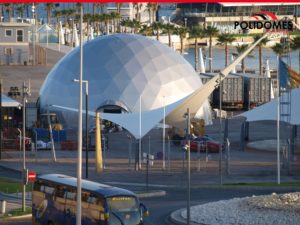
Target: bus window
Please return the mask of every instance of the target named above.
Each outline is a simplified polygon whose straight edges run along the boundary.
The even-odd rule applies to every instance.
[[[49,195],[53,195],[55,188],[54,187],[50,187],[48,186],[42,185],[40,190],[44,193]]]
[[[65,188],[66,187],[62,186],[58,185],[59,186],[56,186],[55,196],[60,198],[64,198]]]
[[[64,198],[70,200],[77,200],[75,199],[76,197],[76,193],[68,191],[67,190],[64,194]]]
[[[101,220],[104,221],[104,199],[99,196],[95,195],[92,193],[91,192],[88,198],[87,197],[88,207],[88,213],[89,217],[93,219],[95,221]]]
[[[71,187],[69,189],[69,186],[66,190],[65,195],[64,193],[65,199],[65,203],[66,201],[65,208],[65,216],[66,214],[65,222],[68,224],[75,224],[76,222],[76,189]]]
[[[107,201],[108,205],[110,209],[110,210],[115,211],[120,211],[124,212],[131,211],[138,211],[138,207],[137,200],[133,197],[121,196],[119,196],[117,197],[108,198]]]
[[[109,219],[109,224],[140,224],[141,216],[137,199],[135,197],[127,196],[118,196],[114,197],[111,197],[106,199],[109,211],[110,216]]]

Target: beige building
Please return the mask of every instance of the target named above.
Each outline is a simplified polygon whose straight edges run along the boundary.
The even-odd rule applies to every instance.
[[[0,65],[23,65],[28,63],[29,57],[29,37],[28,32],[31,27],[31,24],[21,23],[10,23],[4,22],[0,24]]]

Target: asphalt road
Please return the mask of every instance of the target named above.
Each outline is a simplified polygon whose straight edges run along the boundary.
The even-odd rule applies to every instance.
[[[186,207],[186,189],[182,188],[173,188],[169,189],[166,189],[167,193],[166,196],[140,199],[148,208],[150,212],[150,216],[145,220],[145,225],[169,225],[173,224],[168,220],[170,213],[178,209]],[[293,190],[283,189],[277,190],[273,188],[266,189],[256,188],[252,189],[248,188],[230,188],[226,187],[222,188],[216,187],[206,187],[204,188],[195,188],[191,190],[191,205],[196,205],[214,201],[230,199],[236,197],[242,197],[255,195],[259,195],[270,194],[274,192],[278,193],[291,191]],[[1,221],[1,225],[31,225],[31,218],[22,219],[18,220],[13,220]],[[131,188],[127,186],[127,188]]]
[[[16,179],[20,179],[21,177],[21,172],[19,171],[13,170],[3,167],[0,165],[0,177],[5,178]]]

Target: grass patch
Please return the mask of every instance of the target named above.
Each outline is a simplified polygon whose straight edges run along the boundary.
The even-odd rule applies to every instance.
[[[26,207],[25,212],[23,212],[22,208],[15,209],[10,211],[10,212],[4,214],[3,218],[15,217],[18,216],[27,215],[32,213],[32,208],[30,207]]]
[[[10,179],[2,178],[0,178],[0,192],[7,193],[12,193],[21,192],[23,189],[23,185],[18,181]],[[27,185],[26,187],[26,191],[31,191],[32,189],[31,185]]]
[[[265,187],[285,187],[296,186],[300,186],[300,182],[282,182],[279,184],[278,184],[275,182],[259,182],[255,183],[228,183],[223,185],[230,186],[248,186]]]

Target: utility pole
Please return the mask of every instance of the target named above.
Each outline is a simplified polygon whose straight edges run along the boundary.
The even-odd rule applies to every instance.
[[[222,135],[222,97],[223,93],[222,86],[222,78],[221,80],[222,75],[223,74],[219,73],[219,116],[220,128],[219,133],[220,137],[219,150],[219,167],[220,185],[224,184],[223,183],[222,170],[222,144],[223,140]]]
[[[35,33],[36,25],[35,10],[35,5],[36,4],[32,3],[32,14],[33,20],[32,35],[32,40],[33,50],[32,55],[33,53],[32,58],[32,65],[35,65],[36,59],[36,31]]]
[[[80,8],[80,67],[79,84],[80,88],[79,95],[79,105],[78,126],[78,148],[77,169],[77,193],[76,214],[76,225],[81,225],[81,221],[82,217],[81,212],[81,195],[82,189],[81,191],[82,173],[82,87],[83,67],[83,26],[82,28],[83,22],[83,7],[81,3]]]
[[[2,80],[0,80],[0,161],[2,158]]]
[[[26,193],[27,176],[26,163],[26,123],[26,108],[27,96],[30,95],[30,91],[28,87],[26,85],[24,81],[23,83],[22,93],[23,101],[23,132],[22,130],[23,136],[22,142],[23,150],[23,171],[22,176],[23,174],[22,181],[23,185],[22,198],[22,211],[25,212],[26,208],[26,197],[25,199]]]
[[[187,156],[187,225],[190,225],[190,115],[189,108],[187,108],[186,119],[187,117],[187,129],[186,127],[187,145],[188,145],[186,150]]]

